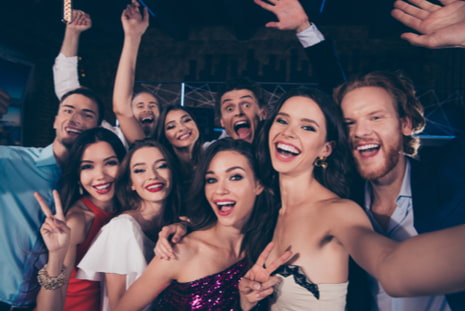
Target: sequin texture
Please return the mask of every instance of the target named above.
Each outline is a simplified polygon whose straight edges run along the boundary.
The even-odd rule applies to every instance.
[[[240,310],[239,303],[238,283],[241,277],[247,272],[248,269],[245,258],[221,272],[191,282],[179,283],[175,281],[159,295],[153,304],[153,310],[192,310],[215,311]]]

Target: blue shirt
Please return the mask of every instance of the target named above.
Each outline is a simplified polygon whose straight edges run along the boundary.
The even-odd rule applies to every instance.
[[[402,241],[414,236],[419,235],[414,225],[414,214],[412,202],[412,197],[410,173],[411,169],[410,162],[406,160],[406,169],[400,191],[396,201],[396,208],[391,216],[386,231],[378,222],[371,211],[371,187],[368,181],[365,186],[365,209],[371,221],[375,231],[383,235],[396,241]],[[377,311],[447,311],[451,310],[444,295],[395,298],[390,297],[385,291],[377,279],[370,276],[370,280],[372,296],[374,300],[372,304],[372,310]]]
[[[39,192],[51,207],[53,204],[52,189],[56,189],[61,174],[61,170],[57,163],[52,150],[52,144],[44,148],[5,146],[0,146],[0,278],[0,301],[13,305],[22,306],[35,304],[36,297],[39,287],[37,280],[37,271],[46,263],[47,251],[44,246],[39,231],[44,219],[44,215],[33,195],[34,192]]]

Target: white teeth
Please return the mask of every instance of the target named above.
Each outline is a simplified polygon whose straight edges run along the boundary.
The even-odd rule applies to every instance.
[[[235,202],[231,201],[227,201],[223,202],[217,202],[215,203],[219,206],[226,206],[235,204]]]
[[[81,131],[69,128],[68,127],[67,132],[75,133],[76,134],[80,134],[81,132]]]
[[[375,149],[379,147],[379,145],[377,144],[367,144],[369,145],[358,146],[356,149],[359,151],[363,151],[371,149]]]
[[[298,149],[290,145],[286,144],[278,143],[276,147],[282,151],[284,151],[297,155],[301,152]]]
[[[186,138],[191,135],[191,133],[187,133],[183,135],[178,138],[180,140],[182,140]]]
[[[157,189],[162,187],[162,184],[154,184],[156,185],[151,185],[146,188],[148,189]]]
[[[145,118],[143,118],[142,121],[149,122],[147,121],[152,122],[153,120],[153,118],[147,117]]]
[[[110,184],[111,185],[109,182],[108,184],[96,186],[94,187],[98,190],[102,190],[110,188]]]
[[[247,124],[247,121],[245,120],[241,121],[240,121],[234,124],[236,126],[244,124]]]

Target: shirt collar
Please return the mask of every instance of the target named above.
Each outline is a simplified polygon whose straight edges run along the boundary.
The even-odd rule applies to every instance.
[[[54,165],[58,166],[58,164],[53,151],[53,144],[50,144],[41,150],[40,154],[38,156],[35,161],[37,166],[47,166]]]

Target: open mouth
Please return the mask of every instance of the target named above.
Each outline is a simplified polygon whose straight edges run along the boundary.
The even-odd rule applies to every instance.
[[[371,144],[359,145],[354,148],[363,156],[368,157],[376,154],[381,147],[381,145],[380,144],[376,144],[372,143],[374,144]]]
[[[66,127],[65,130],[68,133],[66,134],[75,135],[79,135],[82,131],[78,129],[70,127]]]
[[[276,146],[277,152],[285,156],[296,156],[300,154],[300,150],[293,146],[288,144],[281,143],[277,143]]]
[[[218,209],[219,209],[219,214],[222,216],[226,216],[230,214],[233,210],[235,206],[236,202],[231,200],[227,200],[223,201],[216,201],[215,204],[216,204]]]
[[[97,190],[95,191],[100,194],[104,194],[108,193],[111,189],[112,183],[110,182],[108,183],[101,184],[97,185],[94,185],[93,188]]]
[[[177,138],[179,140],[184,140],[190,137],[192,133],[191,132],[190,130],[189,132],[187,132]]]
[[[164,184],[162,183],[154,183],[152,184],[151,184],[145,187],[145,189],[149,191],[154,193],[157,192],[161,191],[164,187]]]
[[[252,132],[250,123],[246,120],[242,120],[234,124],[234,131],[236,132],[240,139],[247,139],[251,137],[251,134]]]
[[[145,117],[141,119],[140,118],[140,123],[145,124],[152,124],[154,122],[154,118],[152,117]]]

